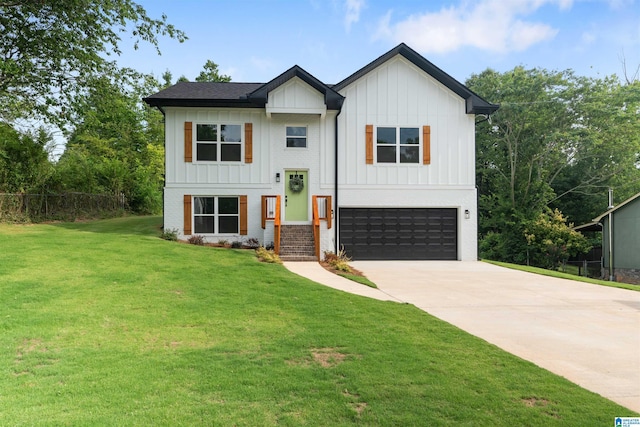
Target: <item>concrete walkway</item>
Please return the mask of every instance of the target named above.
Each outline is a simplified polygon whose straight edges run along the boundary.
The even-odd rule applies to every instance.
[[[350,264],[362,272],[380,288],[375,290],[329,273],[316,263],[284,263],[291,271],[320,283],[352,293],[378,299],[410,303],[429,313],[524,359],[528,360],[577,384],[640,413],[640,292],[547,277],[504,268],[481,262],[398,261],[374,262],[357,261]]]

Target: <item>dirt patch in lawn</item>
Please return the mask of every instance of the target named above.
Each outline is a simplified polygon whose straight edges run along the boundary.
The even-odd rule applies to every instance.
[[[317,363],[326,368],[332,367],[337,365],[343,362],[347,355],[339,352],[334,348],[320,348],[318,349],[312,349],[311,352],[313,356],[313,360]]]

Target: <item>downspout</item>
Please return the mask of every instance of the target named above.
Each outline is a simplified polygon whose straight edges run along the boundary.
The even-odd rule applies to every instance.
[[[334,181],[334,204],[335,208],[334,213],[334,247],[335,245],[334,253],[338,254],[339,251],[338,246],[338,205],[339,207],[338,199],[338,195],[339,190],[338,185],[338,143],[338,117],[341,113],[341,107],[335,117],[334,133],[335,135],[335,144],[334,167],[335,167],[334,174],[335,172]]]

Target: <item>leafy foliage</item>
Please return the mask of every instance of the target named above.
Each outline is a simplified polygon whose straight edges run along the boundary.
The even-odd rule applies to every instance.
[[[90,88],[97,77],[119,75],[127,80],[136,74],[128,70],[119,70],[115,63],[107,58],[120,54],[121,35],[128,32],[132,35],[135,49],[142,41],[158,47],[158,35],[167,36],[184,42],[186,34],[166,22],[166,16],[156,19],[149,17],[143,7],[131,0],[17,0],[0,4],[0,106],[0,120],[10,122],[16,118],[37,116],[62,127],[69,124],[76,96]]]
[[[203,67],[203,72],[202,70],[195,80],[198,82],[227,82],[231,81],[231,77],[227,75],[220,75],[217,64],[211,60],[207,60]]]
[[[572,224],[567,224],[566,219],[559,210],[546,209],[545,212],[539,214],[537,218],[526,225],[524,231],[525,237],[530,248],[533,249],[531,255],[533,260],[532,264],[538,266],[549,268],[556,268],[560,265],[562,261],[566,261],[569,257],[588,252],[591,248],[591,246],[586,238],[579,232],[572,230]]]
[[[622,85],[616,77],[597,79],[576,76],[570,69],[561,72],[518,67],[503,74],[489,69],[468,79],[467,85],[478,94],[502,106],[489,120],[481,120],[476,127],[476,164],[480,219],[481,255],[487,258],[518,263],[526,261],[527,242],[525,238],[525,226],[535,221],[550,207],[557,209],[574,221],[586,222],[601,213],[606,206],[606,187],[614,187],[622,199],[636,193],[640,177],[640,82]]]
[[[25,134],[18,132],[7,124],[0,122],[0,192],[14,193],[45,192],[50,179],[53,174],[53,167],[48,158],[48,148],[51,142],[51,137],[42,127],[34,134],[29,133]]]

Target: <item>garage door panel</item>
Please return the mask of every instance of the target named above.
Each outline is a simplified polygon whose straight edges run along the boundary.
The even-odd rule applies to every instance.
[[[339,221],[340,231],[340,241],[349,256],[359,260],[380,260],[387,259],[410,260],[457,260],[457,209],[441,208],[341,208]]]

